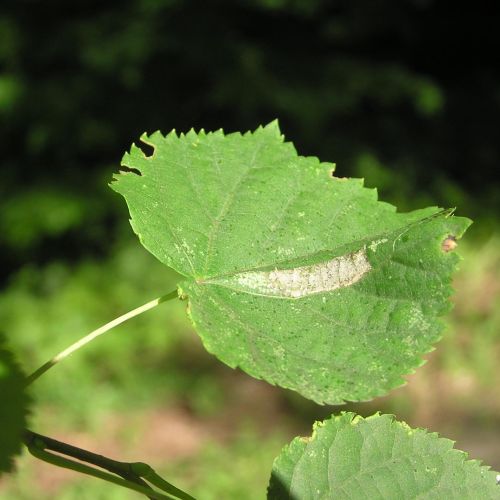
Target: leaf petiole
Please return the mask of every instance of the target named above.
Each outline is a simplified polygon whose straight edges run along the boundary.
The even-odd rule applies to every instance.
[[[173,497],[165,495],[140,485],[133,482],[75,461],[57,455],[38,448],[33,446],[28,448],[29,452],[35,457],[41,460],[51,464],[101,479],[132,490],[142,493],[150,498],[157,500],[168,499],[172,499]]]
[[[30,385],[43,374],[56,364],[96,338],[101,335],[122,323],[151,309],[166,301],[176,298],[178,295],[176,290],[174,290],[120,316],[93,331],[70,346],[62,351],[40,367],[34,372],[26,378],[26,386]]]
[[[142,493],[152,499],[168,499],[195,500],[192,496],[176,487],[162,478],[147,464],[138,462],[134,463],[122,462],[97,454],[25,429],[24,442],[31,454],[39,459],[57,466],[99,478]],[[147,481],[164,492],[155,491]],[[85,462],[101,468],[92,467],[80,462]]]

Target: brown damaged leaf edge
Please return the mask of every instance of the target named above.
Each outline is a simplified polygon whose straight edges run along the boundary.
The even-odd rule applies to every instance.
[[[443,252],[447,253],[452,251],[455,250],[458,245],[456,237],[453,235],[448,235],[442,243],[441,248]]]

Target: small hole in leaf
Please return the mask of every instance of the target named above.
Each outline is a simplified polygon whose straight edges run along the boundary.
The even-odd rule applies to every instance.
[[[447,253],[454,250],[457,246],[457,241],[454,235],[449,235],[442,243],[441,247],[443,251]]]
[[[128,172],[133,173],[139,176],[142,176],[141,172],[137,169],[132,167],[122,166],[120,168],[121,173],[122,172]]]
[[[141,141],[141,142],[138,143],[138,147],[140,148],[146,158],[152,157],[154,153],[155,149],[154,147],[149,144],[145,143]]]

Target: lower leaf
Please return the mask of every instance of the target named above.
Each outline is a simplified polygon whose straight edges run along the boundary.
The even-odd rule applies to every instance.
[[[4,338],[0,334],[0,475],[13,469],[13,457],[20,452],[22,443],[23,433],[26,426],[26,419],[30,399],[25,390],[26,382],[24,375],[14,360],[12,353],[4,347]]]
[[[424,498],[428,499],[465,498],[500,499],[500,487],[496,483],[496,474],[475,460],[467,460],[467,454],[453,448],[453,442],[421,429],[412,429],[405,423],[396,421],[391,415],[375,415],[365,419],[352,413],[343,413],[328,420],[316,423],[311,438],[298,437],[285,447],[274,462],[268,492],[268,500],[298,499],[302,500],[335,498],[404,499]]]

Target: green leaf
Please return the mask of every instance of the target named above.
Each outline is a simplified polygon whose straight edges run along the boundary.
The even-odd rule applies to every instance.
[[[13,457],[20,452],[22,441],[23,432],[26,426],[26,420],[30,399],[25,391],[25,377],[14,360],[12,354],[4,346],[4,338],[0,334],[0,474],[11,471],[13,466]]]
[[[362,180],[332,177],[333,164],[321,163],[316,157],[299,157],[291,143],[285,143],[275,122],[252,133],[224,135],[222,131],[145,136],[141,139],[155,150],[147,157],[135,144],[122,160],[128,170],[117,175],[112,187],[125,197],[131,214],[131,223],[142,244],[161,261],[186,277],[178,286],[182,297],[189,299],[188,312],[207,350],[232,367],[238,367],[255,377],[294,390],[318,402],[338,403],[348,400],[366,400],[405,383],[402,377],[423,363],[422,357],[440,337],[441,326],[436,318],[449,310],[450,280],[458,258],[454,252],[443,252],[442,243],[450,234],[459,239],[471,221],[433,207],[404,214],[397,213],[393,206],[377,201],[376,190],[364,188]]]
[[[496,483],[496,474],[475,460],[467,460],[467,454],[453,448],[453,442],[421,429],[412,429],[404,423],[395,421],[391,415],[375,415],[365,419],[350,413],[343,414],[315,424],[311,438],[296,438],[284,448],[274,463],[268,493],[269,500],[298,499],[302,500],[335,498],[339,500],[348,498],[393,499],[445,499],[457,498],[500,499],[500,488]]]

